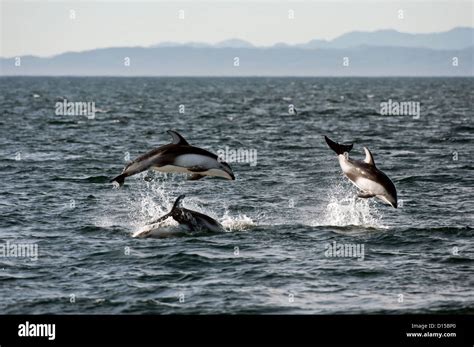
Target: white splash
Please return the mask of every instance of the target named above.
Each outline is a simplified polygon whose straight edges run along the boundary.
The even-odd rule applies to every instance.
[[[113,218],[104,218],[98,223],[107,226],[120,224],[125,228],[131,230],[132,235],[136,237],[155,228],[161,231],[172,233],[183,230],[179,227],[178,223],[171,218],[167,219],[158,225],[154,224],[150,226],[151,221],[169,213],[180,191],[180,186],[184,183],[166,176],[163,180],[156,180],[149,182],[143,180],[144,175],[139,175],[137,184],[132,190],[126,191],[115,199],[122,200],[120,210],[126,211],[125,218],[112,222]],[[205,214],[218,221],[222,224],[226,231],[235,231],[247,229],[255,224],[251,218],[245,215],[230,216],[226,208],[221,219],[219,216],[222,212],[216,211],[208,206],[197,197],[187,196],[184,200],[182,204],[185,208]],[[116,213],[114,210],[109,212]]]
[[[249,217],[244,214],[243,215],[239,214],[239,215],[235,217],[229,216],[227,210],[224,215],[220,221],[222,225],[226,230],[230,232],[235,231],[239,231],[248,229],[251,227],[256,225],[256,223]]]
[[[346,183],[338,183],[330,188],[325,201],[325,206],[320,217],[311,223],[314,226],[361,226],[371,228],[380,228],[384,229],[388,227],[383,225],[383,214],[377,208],[373,199],[364,199],[358,198],[352,186]]]

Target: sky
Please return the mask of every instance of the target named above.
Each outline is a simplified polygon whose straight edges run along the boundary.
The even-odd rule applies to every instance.
[[[267,46],[280,42],[292,44],[308,42],[313,39],[331,39],[351,31],[372,31],[382,29],[395,29],[402,32],[421,33],[446,31],[459,26],[474,27],[473,0],[399,1],[384,0],[360,1],[337,0],[327,1],[242,1],[122,1],[110,1],[0,0],[1,31],[0,57],[10,57],[27,55],[50,56],[71,51],[82,51],[98,48],[128,46],[147,46],[163,42],[199,42],[214,43],[233,38],[243,39],[259,46]],[[294,19],[289,18],[289,10],[294,11]]]

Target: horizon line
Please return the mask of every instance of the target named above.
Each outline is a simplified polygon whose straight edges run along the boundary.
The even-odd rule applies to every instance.
[[[462,76],[456,75],[309,75],[305,76],[297,75],[242,75],[238,76],[232,75],[147,75],[72,75],[4,75],[0,74],[0,78],[69,78],[474,78],[474,75],[466,75]]]

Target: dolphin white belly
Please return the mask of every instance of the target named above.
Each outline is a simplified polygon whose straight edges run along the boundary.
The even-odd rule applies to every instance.
[[[133,238],[161,238],[172,237],[180,234],[186,231],[188,229],[180,225],[161,226],[158,224],[154,224],[152,225],[147,225],[134,232],[132,235]]]
[[[194,173],[190,171],[185,167],[178,166],[172,165],[164,165],[166,166],[157,167],[159,166],[154,166],[151,168],[157,171],[167,173],[181,173],[192,174]]]
[[[205,156],[197,154],[186,154],[177,156],[173,163],[168,165],[160,166],[152,166],[152,170],[153,169],[160,172],[169,173],[182,173],[192,175],[198,174],[202,176],[209,176],[226,177],[229,175],[225,173],[219,165],[220,165],[218,161],[212,158]]]
[[[207,156],[196,154],[184,154],[176,157],[173,164],[177,166],[186,167],[191,168],[189,167],[194,167],[199,166],[208,169],[213,168],[217,168],[218,164],[216,160]]]
[[[370,193],[374,195],[382,195],[386,193],[386,191],[384,187],[380,184],[375,181],[365,178],[361,177],[357,177],[356,181],[355,182],[351,180],[359,189],[365,192]]]
[[[343,172],[349,179],[354,185],[364,192],[373,194],[374,195],[382,195],[386,194],[386,189],[381,184],[376,181],[364,177],[364,172],[360,168],[356,167],[351,163],[347,159],[344,155],[339,155],[338,157],[341,168]],[[350,177],[356,177],[353,179]]]
[[[177,156],[173,163],[168,165],[160,166],[153,166],[152,168],[157,171],[168,173],[177,173],[194,174],[198,172],[202,175],[207,175],[211,176],[223,171],[221,169],[217,169],[218,165],[217,161],[211,158],[202,155],[192,154],[186,154]],[[197,167],[201,170],[196,170]]]

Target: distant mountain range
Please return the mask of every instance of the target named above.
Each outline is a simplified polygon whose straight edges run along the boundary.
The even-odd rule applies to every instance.
[[[289,47],[309,49],[330,48],[344,49],[362,46],[379,46],[404,47],[425,48],[446,50],[463,49],[474,45],[474,28],[460,27],[446,32],[419,34],[403,33],[392,29],[382,30],[371,32],[356,31],[344,34],[330,41],[315,39],[303,44],[298,44],[292,45],[284,43],[278,43],[269,47],[258,47],[246,41],[238,39],[230,39],[214,44],[194,42],[185,43],[167,42],[154,45],[151,47],[181,47],[185,46],[189,47],[202,48],[282,48]]]
[[[46,58],[27,56],[21,57],[20,67],[16,58],[0,58],[0,75],[56,75],[136,76],[474,76],[474,28],[457,28],[441,33],[417,34],[402,33],[394,30],[382,30],[371,32],[350,32],[330,41],[322,40],[313,40],[307,43],[291,45],[280,43],[267,47],[258,47],[239,39],[231,39],[216,44],[198,43],[180,43],[166,42],[147,47],[128,47],[95,49],[90,51],[65,53]]]

